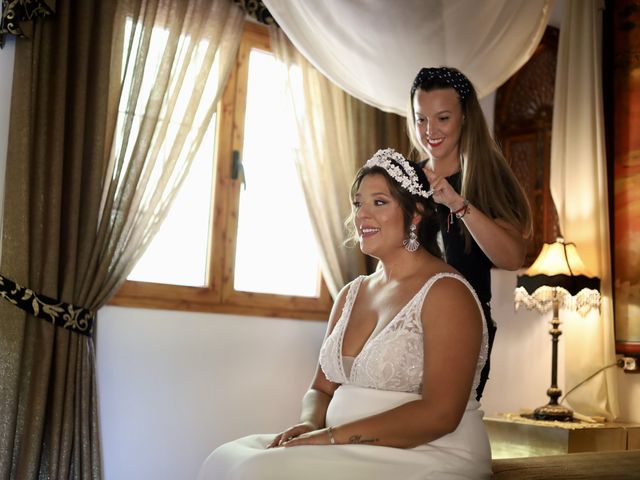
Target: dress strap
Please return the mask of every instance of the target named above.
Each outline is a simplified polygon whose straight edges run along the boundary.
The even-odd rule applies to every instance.
[[[347,295],[344,306],[343,306],[341,318],[348,318],[350,315],[361,284],[365,277],[363,274],[354,279],[351,283],[348,290]]]
[[[417,300],[419,307],[419,311],[421,311],[425,299],[428,292],[435,282],[442,278],[454,278],[458,280],[466,286],[473,296],[480,311],[483,320],[483,324],[485,324],[484,311],[477,295],[470,283],[460,274],[451,272],[440,272],[429,278],[417,296]],[[486,324],[485,329],[486,331]]]

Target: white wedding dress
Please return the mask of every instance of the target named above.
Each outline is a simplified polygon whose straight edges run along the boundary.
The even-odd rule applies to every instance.
[[[483,318],[483,337],[474,380],[466,410],[457,429],[453,432],[429,443],[409,449],[367,445],[328,445],[265,449],[276,434],[253,435],[219,446],[202,464],[198,480],[357,480],[480,479],[489,478],[491,471],[491,452],[475,393],[487,353],[487,333]],[[471,287],[459,274],[441,273],[432,277],[397,315],[383,328],[374,333],[346,371],[342,351],[342,340],[359,287],[365,277],[358,277],[350,286],[341,317],[321,348],[320,363],[327,378],[341,385],[335,392],[326,413],[326,426],[335,426],[385,411],[421,397],[422,387],[423,348],[421,311],[425,296],[434,282],[443,277],[453,277],[464,283],[472,292],[481,311],[480,304]]]

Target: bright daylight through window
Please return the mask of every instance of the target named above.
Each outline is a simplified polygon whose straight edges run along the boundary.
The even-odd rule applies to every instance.
[[[246,189],[241,190],[235,265],[234,288],[240,291],[271,293],[301,296],[317,296],[319,288],[318,253],[303,194],[292,157],[297,137],[293,118],[282,107],[285,102],[283,88],[286,72],[273,56],[255,49],[250,55],[247,107],[245,117],[244,154],[243,163]]]
[[[293,115],[285,105],[284,80],[287,72],[271,53],[252,49],[249,58],[249,72],[246,90],[246,107],[241,157],[244,185],[240,188],[237,227],[237,232],[226,232],[235,238],[235,266],[233,272],[233,287],[235,291],[309,297],[318,297],[320,290],[319,255],[293,157],[297,139]],[[223,122],[219,113],[211,126],[167,218],[147,250],[127,279],[136,281],[199,287],[207,286],[210,266],[229,254],[226,245],[217,245],[210,238],[213,207],[214,163],[216,121]],[[219,161],[231,161],[222,154]],[[214,225],[227,225],[217,221]]]

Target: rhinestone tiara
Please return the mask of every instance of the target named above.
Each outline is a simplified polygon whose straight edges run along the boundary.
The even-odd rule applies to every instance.
[[[417,195],[427,199],[433,194],[433,190],[426,190],[420,182],[414,169],[405,157],[391,148],[378,150],[365,164],[365,168],[378,167],[383,168],[388,174],[392,178],[404,189],[408,191],[413,195]]]

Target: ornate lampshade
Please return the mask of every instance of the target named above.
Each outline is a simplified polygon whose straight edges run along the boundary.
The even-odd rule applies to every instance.
[[[547,392],[550,399],[548,404],[536,409],[533,415],[535,419],[568,421],[572,419],[573,413],[569,408],[559,405],[557,400],[563,392],[557,387],[557,350],[558,338],[561,334],[559,317],[558,315],[560,306],[566,309],[576,311],[584,316],[593,309],[600,309],[600,279],[589,274],[573,243],[566,243],[559,237],[553,244],[545,243],[540,253],[534,262],[524,274],[518,276],[515,294],[515,309],[522,305],[529,309],[535,309],[541,313],[553,311],[550,334],[552,338],[552,364],[551,385]]]

